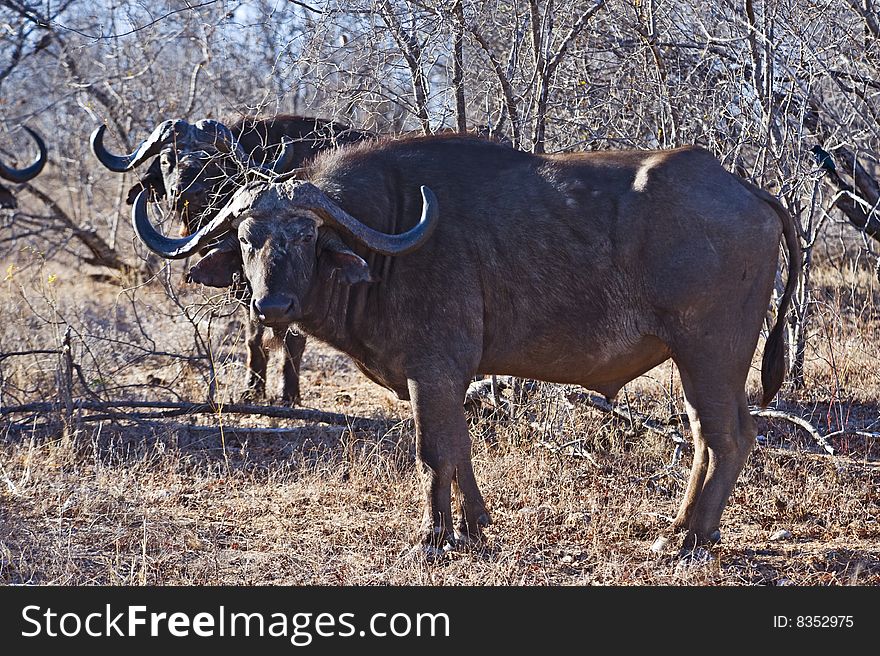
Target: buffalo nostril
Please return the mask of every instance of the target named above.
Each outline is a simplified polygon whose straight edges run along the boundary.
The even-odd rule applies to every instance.
[[[296,316],[296,304],[294,300],[290,298],[280,297],[268,297],[260,299],[253,300],[253,313],[255,317],[259,322],[268,324],[290,322]]]

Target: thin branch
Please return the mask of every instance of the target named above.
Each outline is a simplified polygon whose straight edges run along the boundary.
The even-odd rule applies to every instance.
[[[427,107],[427,81],[421,66],[421,47],[415,36],[406,33],[393,10],[388,0],[383,0],[381,13],[382,19],[391,30],[394,38],[410,70],[416,105],[416,113],[421,123],[424,134],[430,134],[430,120]]]
[[[297,0],[286,0],[291,4],[301,7],[311,12],[315,13],[319,15],[324,15],[325,12],[304,2]]]
[[[452,82],[456,101],[456,113],[457,131],[461,133],[467,132],[466,98],[464,84],[464,75],[463,46],[464,36],[463,32],[464,18],[463,0],[456,0],[453,10],[456,21],[453,50],[453,78]]]
[[[556,51],[549,59],[545,61],[541,46],[539,25],[540,19],[536,0],[531,0],[529,4],[531,13],[533,45],[535,49],[535,61],[536,69],[539,75],[539,89],[536,113],[536,119],[533,141],[533,151],[537,153],[544,153],[544,148],[546,121],[546,114],[551,85],[557,68],[564,58],[572,42],[582,31],[589,21],[605,4],[605,0],[600,0],[580,16],[563,39]]]
[[[502,68],[501,64],[494,55],[488,43],[481,33],[472,25],[466,23],[464,27],[484,52],[488,58],[493,71],[501,87],[504,103],[504,107],[510,121],[512,130],[511,141],[514,148],[519,148],[521,127],[518,111],[516,95],[509,78]]]
[[[90,34],[55,21],[49,21],[54,28],[59,28],[65,31],[72,32],[89,39],[98,40],[104,40],[117,39],[134,34],[151,27],[174,15],[188,11],[192,11],[206,7],[222,1],[220,0],[207,0],[204,2],[193,5],[188,3],[184,6],[167,12],[143,25],[134,28],[128,31],[114,34]]]
[[[61,351],[57,349],[38,349],[34,350],[0,353],[0,361],[10,357],[43,354],[48,354],[57,355],[61,353]]]
[[[182,114],[183,117],[188,119],[194,109],[197,98],[198,86],[198,80],[201,73],[210,61],[209,39],[214,29],[205,28],[206,33],[201,44],[202,53],[202,57],[196,64],[193,69],[191,76],[189,90],[189,97]]]

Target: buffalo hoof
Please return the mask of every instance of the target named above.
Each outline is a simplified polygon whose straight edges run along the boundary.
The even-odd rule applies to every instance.
[[[455,534],[451,531],[439,526],[436,526],[432,528],[422,529],[419,534],[417,542],[421,545],[426,547],[430,546],[442,550],[447,549],[451,546],[454,546],[455,540]]]
[[[701,536],[693,531],[689,531],[683,543],[678,555],[681,560],[679,567],[686,567],[706,565],[715,561],[715,556],[711,548],[721,542],[721,536],[720,531],[716,529],[707,536]]]
[[[265,396],[264,391],[260,389],[248,389],[241,393],[238,399],[238,402],[244,404],[253,404],[263,400]]]
[[[677,553],[679,558],[692,558],[693,554],[711,554],[712,547],[721,542],[720,530],[715,530],[707,536],[701,536],[690,530],[683,541],[679,543],[673,539],[672,534],[677,533],[679,528],[674,526],[671,532],[662,532],[650,546],[650,552],[659,555],[675,554],[675,543],[680,545]]]
[[[656,554],[664,554],[670,550],[670,538],[664,535],[660,535],[654,542],[650,547],[650,551]]]
[[[490,515],[485,510],[477,515],[476,521],[472,524],[467,521],[462,517],[455,533],[456,541],[468,544],[482,541],[482,529],[492,523]]]
[[[703,535],[692,530],[689,530],[682,543],[682,551],[693,549],[700,547],[711,547],[720,543],[721,539],[720,530],[716,529],[707,535]]]
[[[295,407],[301,405],[301,397],[298,392],[294,395],[283,394],[280,400],[280,404],[284,406]]]
[[[483,538],[481,534],[474,535],[473,533],[469,533],[456,531],[453,539],[447,546],[452,549],[459,549],[466,550],[478,548],[483,544]]]
[[[453,550],[452,544],[448,544],[444,547],[440,547],[430,544],[415,545],[407,554],[410,559],[424,563],[437,563],[447,558],[447,554]]]
[[[679,554],[678,559],[675,569],[676,574],[683,575],[704,570],[717,563],[717,555],[708,548],[704,547],[697,547],[686,551],[682,550]]]
[[[451,532],[445,530],[441,527],[435,527],[421,530],[417,538],[417,543],[409,552],[410,557],[429,562],[436,562],[444,557],[446,554],[455,549],[456,541],[455,535]]]

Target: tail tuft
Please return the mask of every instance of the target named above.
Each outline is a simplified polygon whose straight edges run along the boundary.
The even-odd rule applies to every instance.
[[[761,371],[761,380],[763,392],[761,407],[766,409],[782,386],[785,376],[785,358],[783,332],[784,324],[781,320],[772,330],[767,340],[764,348]]]

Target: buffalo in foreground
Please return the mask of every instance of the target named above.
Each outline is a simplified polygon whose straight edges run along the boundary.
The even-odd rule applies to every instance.
[[[418,460],[425,477],[422,541],[429,550],[455,541],[450,491],[455,482],[461,507],[458,534],[475,539],[490,519],[471,464],[471,446],[462,401],[473,375],[495,373],[584,386],[613,398],[623,385],[672,357],[680,372],[695,449],[689,483],[674,521],[686,548],[719,542],[722,511],[757,437],[744,388],[776,277],[781,234],[789,254],[789,277],[762,356],[762,406],[770,403],[784,379],[783,326],[800,270],[800,246],[791,217],[771,195],[724,169],[710,153],[696,146],[664,151],[617,151],[537,156],[481,140],[459,137],[435,137],[348,147],[320,155],[298,180],[252,183],[239,190],[213,221],[185,239],[164,238],[149,222],[143,193],[136,201],[132,216],[139,236],[151,250],[166,257],[186,257],[218,237],[238,244],[239,254],[216,248],[191,268],[191,279],[207,284],[226,285],[240,262],[252,290],[251,312],[256,319],[280,331],[291,325],[348,353],[369,378],[410,400],[415,420]]]
[[[43,169],[47,160],[47,149],[43,140],[34,130],[23,126],[24,130],[29,133],[36,143],[39,152],[37,158],[30,164],[24,168],[20,169],[13,168],[0,161],[0,178],[13,183],[21,183],[29,181],[38,175]],[[8,188],[0,184],[0,209],[15,209],[17,205],[16,199]]]
[[[127,172],[150,162],[145,175],[128,192],[127,202],[131,204],[139,192],[146,189],[154,200],[169,199],[180,224],[180,233],[186,236],[211,220],[230,198],[233,192],[256,174],[275,175],[298,167],[322,150],[368,138],[370,135],[324,119],[281,115],[270,118],[247,117],[229,125],[209,119],[191,123],[181,119],[163,121],[131,154],[117,155],[109,152],[103,144],[105,125],[93,131],[91,142],[93,153],[103,165],[114,172]],[[264,345],[262,325],[246,322],[247,359],[247,380],[243,400],[258,400],[265,396],[268,351]],[[299,372],[306,337],[291,331],[284,336],[281,400],[294,405],[300,401]]]

